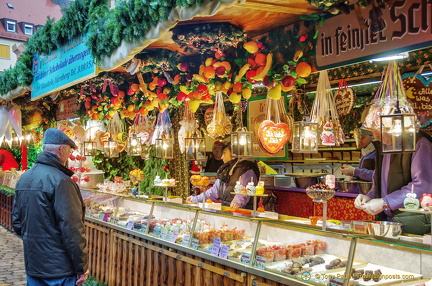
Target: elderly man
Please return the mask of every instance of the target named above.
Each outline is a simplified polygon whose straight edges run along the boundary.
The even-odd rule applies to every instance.
[[[65,286],[82,285],[88,277],[87,249],[84,226],[84,206],[79,187],[71,178],[72,172],[65,166],[71,151],[77,147],[71,139],[58,129],[51,128],[45,131],[43,142],[43,152],[39,154],[33,167],[24,173],[17,183],[12,216],[14,231],[23,238],[25,263],[27,278],[27,285],[31,286],[48,285],[61,285]]]
[[[373,142],[374,137],[371,131],[364,129],[360,129],[361,132],[360,135],[359,147],[361,148],[361,152],[362,156],[357,168],[350,166],[342,166],[341,169],[342,174],[350,176],[354,176],[362,180],[371,182],[372,180],[375,167],[375,161],[376,151]],[[349,192],[355,193],[359,193],[359,188],[357,184],[353,183],[349,187]]]

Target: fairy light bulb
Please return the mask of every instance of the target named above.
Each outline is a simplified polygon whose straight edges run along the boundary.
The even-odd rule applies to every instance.
[[[243,146],[246,145],[247,141],[246,136],[243,134],[242,133],[239,137],[239,144]]]

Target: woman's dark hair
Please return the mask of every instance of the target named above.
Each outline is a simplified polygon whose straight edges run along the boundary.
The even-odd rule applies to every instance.
[[[226,149],[226,148],[230,148],[231,150],[231,143],[229,142],[224,142],[222,147],[222,151]]]

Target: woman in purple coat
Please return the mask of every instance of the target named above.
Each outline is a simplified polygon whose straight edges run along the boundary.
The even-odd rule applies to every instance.
[[[354,176],[362,180],[372,182],[375,165],[375,160],[376,152],[375,148],[373,144],[373,135],[371,131],[365,129],[361,129],[361,135],[359,143],[359,147],[363,149],[361,149],[362,156],[357,169],[351,166],[342,166],[341,169],[342,174],[350,176]],[[355,193],[359,193],[359,188],[357,183],[350,184],[349,192]]]
[[[245,195],[237,194],[234,196],[230,193],[234,191],[234,186],[238,180],[244,187],[249,182],[253,181],[254,185],[257,185],[260,173],[257,164],[254,160],[244,159],[232,159],[231,154],[231,147],[230,143],[226,143],[223,148],[222,159],[224,163],[217,171],[217,179],[213,186],[206,191],[205,192],[205,198],[214,201],[220,200],[221,204],[225,206],[230,206],[232,210],[236,210],[239,208],[251,208],[249,204],[248,204],[250,197]],[[188,197],[186,201],[192,203],[203,202],[204,194]]]

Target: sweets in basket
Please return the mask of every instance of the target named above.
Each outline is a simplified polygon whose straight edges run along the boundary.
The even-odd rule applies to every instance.
[[[332,198],[335,194],[335,190],[327,185],[325,184],[316,184],[306,188],[306,194],[316,202],[325,202]]]

